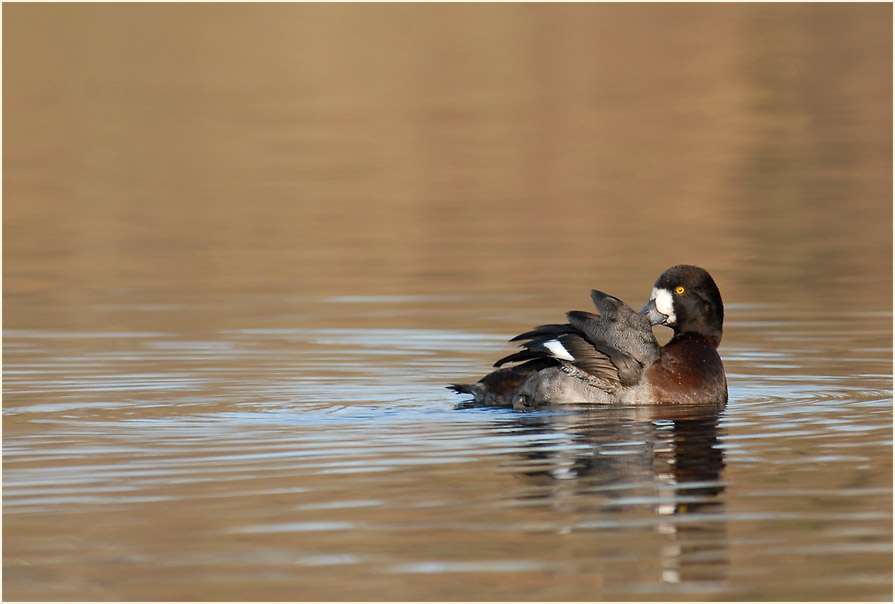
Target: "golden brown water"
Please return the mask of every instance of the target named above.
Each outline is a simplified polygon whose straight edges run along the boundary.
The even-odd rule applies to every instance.
[[[712,5],[353,4],[93,5],[14,4],[3,6],[3,595],[6,600],[316,600],[891,599],[892,595],[892,8],[888,4]],[[443,384],[477,378],[512,348],[506,338],[586,306],[593,286],[642,305],[660,271],[682,261],[710,269],[728,305],[723,352],[732,401],[719,415],[622,408],[533,412],[458,409]]]

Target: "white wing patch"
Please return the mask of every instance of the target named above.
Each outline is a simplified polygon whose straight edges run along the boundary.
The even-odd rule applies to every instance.
[[[544,342],[544,346],[549,350],[553,357],[564,360],[571,361],[576,360],[564,347],[559,340],[554,339]]]

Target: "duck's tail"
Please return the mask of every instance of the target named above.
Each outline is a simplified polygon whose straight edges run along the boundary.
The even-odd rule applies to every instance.
[[[475,395],[474,384],[451,384],[445,387],[453,391],[458,394],[462,394]]]

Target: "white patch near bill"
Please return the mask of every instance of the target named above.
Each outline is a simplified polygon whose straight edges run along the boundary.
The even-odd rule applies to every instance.
[[[671,292],[669,290],[662,288],[653,288],[652,298],[655,302],[656,309],[662,314],[667,316],[666,324],[674,324],[676,321],[676,317],[674,311],[673,297]]]
[[[567,351],[559,341],[554,339],[544,342],[544,346],[550,351],[553,357],[564,360],[574,361],[574,357]]]

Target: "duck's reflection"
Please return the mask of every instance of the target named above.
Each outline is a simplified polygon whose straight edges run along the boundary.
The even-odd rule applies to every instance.
[[[552,506],[569,505],[590,510],[593,527],[611,527],[615,518],[624,515],[628,523],[635,518],[663,536],[660,557],[662,581],[672,583],[723,580],[728,565],[726,525],[724,519],[723,479],[724,453],[719,444],[719,409],[672,407],[606,408],[519,415],[519,429],[527,434],[528,449],[517,470],[534,489],[527,489],[526,499],[547,499]],[[642,512],[645,508],[652,512],[645,520]]]

